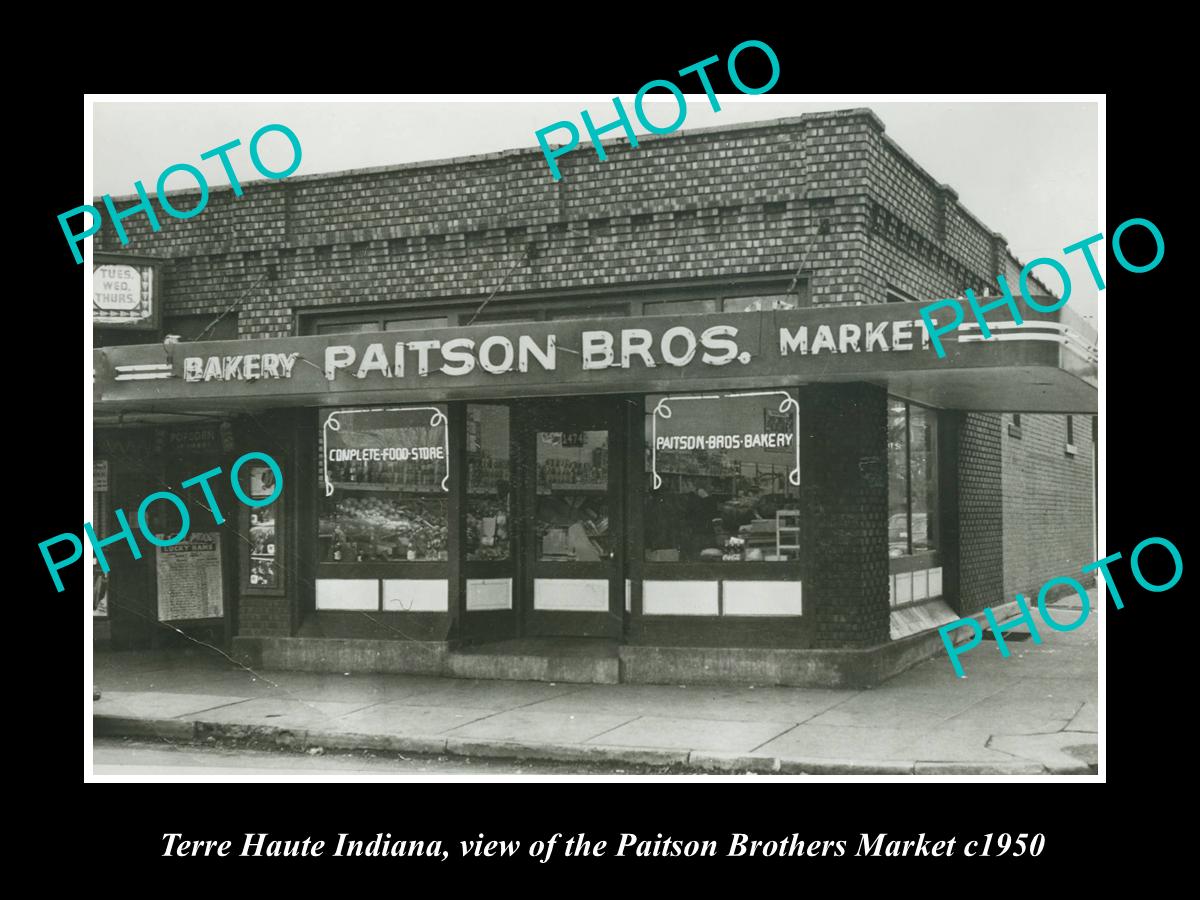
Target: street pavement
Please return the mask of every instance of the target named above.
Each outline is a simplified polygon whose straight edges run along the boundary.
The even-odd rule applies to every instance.
[[[299,751],[312,748],[640,766],[672,766],[671,771],[747,772],[798,774],[982,774],[986,775],[1095,774],[1097,759],[1097,618],[1094,611],[1082,627],[1066,633],[1040,628],[1043,643],[1009,641],[1012,655],[1005,660],[990,639],[960,657],[968,677],[959,680],[944,652],[871,689],[819,689],[742,685],[602,685],[462,679],[397,675],[349,675],[247,670],[212,650],[96,653],[94,678],[104,695],[92,705],[96,736],[120,735],[173,742],[250,740]],[[1070,621],[1080,599],[1072,596],[1055,603],[1058,621]]]

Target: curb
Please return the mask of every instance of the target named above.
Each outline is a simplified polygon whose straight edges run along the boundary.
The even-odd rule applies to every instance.
[[[185,741],[232,741],[255,738],[289,749],[316,747],[344,750],[362,750],[485,758],[577,762],[601,762],[636,765],[679,766],[700,772],[823,775],[1083,775],[1096,774],[1087,764],[1045,766],[1036,762],[950,762],[894,760],[868,761],[821,758],[780,757],[720,751],[694,751],[644,747],[540,743],[414,735],[375,734],[292,729],[275,726],[102,715],[93,715],[93,732],[95,736],[164,738]]]
[[[151,737],[191,741],[196,739],[196,723],[192,721],[172,719],[156,719],[120,716],[93,715],[93,736]]]

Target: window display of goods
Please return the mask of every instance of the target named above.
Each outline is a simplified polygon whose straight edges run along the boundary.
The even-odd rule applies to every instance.
[[[505,459],[494,459],[484,453],[479,456],[472,455],[468,459],[468,484],[470,488],[483,487],[490,487],[501,481],[506,481],[510,478],[509,469],[509,461]]]
[[[594,497],[568,495],[564,497],[555,495],[539,498],[537,513],[537,538],[543,559],[552,558],[570,559],[578,561],[595,561],[607,558],[610,551],[609,519],[603,502]]]
[[[606,483],[608,478],[607,461],[601,466],[568,460],[550,459],[538,464],[538,484],[544,486],[583,484],[593,485]]]
[[[446,560],[448,543],[447,508],[446,499],[408,498],[394,498],[383,495],[362,496],[337,496],[327,501],[320,523],[320,538],[323,562],[424,561]]]
[[[485,499],[473,499],[468,503],[466,544],[468,559],[475,560],[489,560],[508,559],[509,553],[508,511],[506,501],[487,498]]]
[[[327,463],[329,480],[338,484],[361,484],[390,485],[423,488],[439,485],[446,472],[445,461],[436,459],[412,459],[403,461],[354,460]]]

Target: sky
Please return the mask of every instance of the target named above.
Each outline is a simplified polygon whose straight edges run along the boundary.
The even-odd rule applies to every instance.
[[[406,97],[404,101],[340,102],[228,98],[219,102],[99,100],[93,106],[93,195],[133,195],[137,179],[151,192],[161,170],[181,161],[198,166],[212,185],[229,183],[219,159],[199,160],[200,154],[238,137],[244,145],[231,158],[242,181],[259,180],[244,153],[251,135],[264,124],[281,123],[294,130],[304,150],[298,176],[538,146],[535,131],[560,120],[571,120],[582,130],[580,111],[588,108],[597,124],[612,121],[612,97],[582,95],[503,102],[452,97]],[[1068,307],[1095,323],[1097,289],[1079,252],[1063,259],[1062,248],[1103,230],[1098,203],[1098,105],[1088,102],[881,102],[851,96],[834,102],[810,102],[800,95],[719,96],[721,111],[714,112],[703,95],[689,95],[684,130],[795,116],[808,112],[868,106],[884,121],[887,133],[932,176],[956,189],[961,204],[993,230],[1006,236],[1011,251],[1024,262],[1039,257],[1054,257],[1065,263],[1074,285]],[[284,137],[273,133],[260,144],[264,165],[283,170],[292,158]],[[650,121],[667,124],[677,116],[677,105],[672,101],[644,105]],[[1035,273],[1061,296],[1059,280],[1050,267],[1039,267]],[[194,182],[183,173],[172,176],[168,189],[193,188]],[[645,133],[634,116],[635,131]],[[586,144],[574,152],[592,152]],[[622,97],[628,110],[633,97]]]

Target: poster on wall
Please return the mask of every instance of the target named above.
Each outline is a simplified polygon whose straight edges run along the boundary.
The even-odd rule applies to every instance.
[[[159,621],[173,621],[218,618],[223,617],[223,594],[219,535],[215,533],[194,533],[175,545],[156,548],[157,575],[158,615]],[[161,540],[168,540],[170,535],[158,535]]]
[[[98,565],[93,565],[93,617],[106,618],[108,614],[108,575],[102,571]]]

